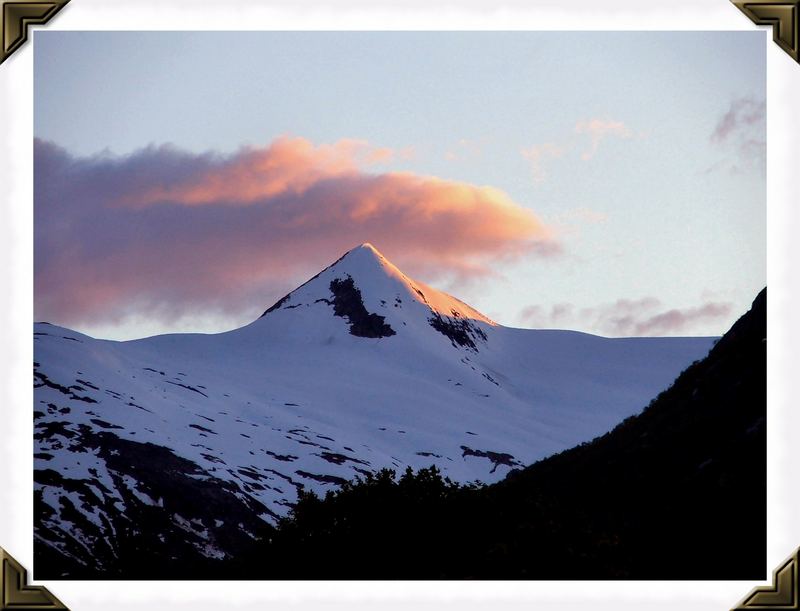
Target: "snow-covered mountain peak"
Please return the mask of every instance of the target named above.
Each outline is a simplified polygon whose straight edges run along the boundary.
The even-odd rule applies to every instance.
[[[347,252],[328,267],[270,307],[261,317],[269,320],[278,315],[282,320],[281,324],[291,324],[286,316],[292,311],[291,320],[304,319],[304,328],[310,328],[309,318],[345,318],[349,324],[350,335],[369,338],[393,337],[402,329],[405,336],[423,334],[444,335],[450,344],[475,350],[480,343],[487,341],[486,328],[497,326],[492,320],[458,299],[409,277],[383,255],[371,243],[363,243]]]
[[[379,259],[385,259],[384,255],[375,248],[370,242],[365,242],[347,252],[347,254],[359,252],[370,253],[374,256]]]
[[[385,277],[398,279],[405,278],[404,274],[370,243],[366,242],[348,251],[325,270],[335,270],[338,276],[349,276],[367,288],[379,289],[384,281]]]

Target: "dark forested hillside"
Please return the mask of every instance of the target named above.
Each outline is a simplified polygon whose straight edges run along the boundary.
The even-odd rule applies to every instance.
[[[706,579],[761,579],[765,577],[766,512],[766,289],[762,290],[747,313],[721,338],[706,358],[690,366],[639,415],[629,418],[602,437],[514,472],[497,484],[485,487],[461,486],[442,479],[435,469],[406,474],[398,479],[387,470],[320,499],[303,495],[291,518],[269,533],[256,549],[228,568],[240,577],[271,578],[341,578]]]

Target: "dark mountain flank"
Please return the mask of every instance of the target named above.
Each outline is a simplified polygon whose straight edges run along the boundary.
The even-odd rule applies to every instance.
[[[463,486],[442,478],[436,467],[397,477],[388,469],[321,498],[304,493],[290,517],[240,564],[237,570],[255,577],[313,578],[662,579],[763,579],[766,575],[766,288],[743,317],[720,339],[706,358],[691,365],[639,415],[628,418],[609,433],[511,474],[498,483],[487,487]]]
[[[269,510],[257,501],[240,495],[235,487],[160,446],[126,440],[105,432],[96,433],[84,425],[74,432],[63,426],[56,432],[68,439],[68,443],[86,456],[94,454],[106,460],[115,486],[113,490],[98,481],[71,479],[50,468],[34,470],[34,481],[41,486],[65,488],[71,494],[60,499],[61,509],[71,528],[79,528],[86,533],[92,547],[82,546],[67,536],[60,522],[54,520],[54,512],[43,500],[42,489],[36,491],[34,497],[36,532],[48,545],[37,544],[34,549],[36,573],[42,578],[99,579],[186,579],[211,574],[217,562],[198,552],[197,547],[216,542],[217,557],[236,552],[251,542],[252,533],[262,530],[263,522],[256,517]],[[90,509],[94,506],[109,509],[102,518],[89,518],[79,508]],[[113,511],[113,505],[124,502],[125,512]],[[131,489],[122,483],[126,480],[135,483]],[[178,524],[172,520],[175,514],[182,516]],[[57,553],[65,549],[69,554]]]

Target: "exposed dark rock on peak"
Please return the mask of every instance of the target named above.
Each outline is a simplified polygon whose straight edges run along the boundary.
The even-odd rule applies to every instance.
[[[429,324],[436,330],[449,338],[454,346],[466,347],[477,352],[477,347],[476,340],[481,340],[486,343],[487,337],[484,331],[468,320],[460,317],[458,313],[454,311],[452,317],[448,316],[443,316],[437,312],[429,319]]]
[[[364,306],[360,290],[356,287],[352,278],[334,279],[330,284],[330,288],[333,298],[334,315],[347,318],[350,325],[350,333],[356,336],[368,338],[375,338],[388,337],[396,334],[394,330],[385,322],[385,318],[376,314],[368,312]]]
[[[274,311],[278,309],[285,303],[289,300],[291,294],[287,294],[267,309],[261,316],[262,317],[269,313]]]
[[[319,272],[295,289],[295,291],[307,285],[311,282],[317,279],[320,275],[334,267],[352,253],[362,249],[368,249],[372,251],[377,255],[382,257],[372,245],[368,243],[364,243],[348,251],[341,256],[328,266]],[[291,297],[291,292],[280,299],[266,310],[261,316],[260,318],[271,312],[281,308]]]

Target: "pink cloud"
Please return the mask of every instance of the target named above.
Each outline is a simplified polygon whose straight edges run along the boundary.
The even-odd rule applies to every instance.
[[[578,148],[577,140],[581,139],[581,136],[588,136],[590,141],[589,148],[581,153],[581,160],[588,161],[593,158],[597,152],[602,141],[610,136],[625,139],[636,138],[646,138],[648,133],[640,131],[637,135],[620,121],[599,119],[596,118],[577,122],[574,127],[572,135],[564,138],[562,142],[549,142],[531,145],[520,149],[520,154],[529,162],[534,183],[542,183],[546,178],[545,164],[549,161],[555,159],[561,159],[570,154]]]
[[[392,160],[394,156],[394,150],[387,148],[381,148],[371,151],[367,156],[366,161],[371,164],[377,164],[386,163]]]
[[[562,327],[564,325],[572,325],[575,319],[575,305],[568,303],[560,303],[552,306],[549,310],[543,306],[539,305],[533,305],[527,306],[521,310],[519,317],[523,323],[535,328],[539,328]]]
[[[544,143],[521,149],[520,152],[525,159],[529,161],[534,182],[539,183],[543,182],[546,176],[544,168],[544,162],[549,159],[560,158],[570,149],[569,145],[563,145],[551,143]]]
[[[573,304],[561,303],[548,308],[538,305],[528,306],[520,312],[519,318],[522,323],[535,328],[577,328],[608,336],[654,336],[688,334],[697,329],[707,325],[729,324],[733,304],[726,302],[708,302],[698,306],[681,309],[665,309],[661,301],[653,297],[645,297],[637,300],[622,299],[610,304],[578,309]]]
[[[634,328],[634,335],[659,335],[680,332],[698,323],[705,322],[711,322],[726,318],[731,314],[731,303],[707,303],[697,307],[682,309],[673,309],[653,315],[637,322]]]
[[[320,147],[300,138],[282,138],[263,148],[246,149],[230,156],[189,154],[171,147],[149,147],[123,158],[105,155],[78,159],[52,143],[35,141],[35,318],[68,325],[120,322],[131,316],[148,316],[166,321],[200,313],[253,314],[357,243],[371,241],[402,268],[425,279],[468,278],[488,273],[498,261],[529,256],[546,256],[560,250],[550,228],[499,189],[400,172],[366,174],[364,166],[390,158],[385,150],[352,139]]]
[[[361,167],[391,161],[395,154],[393,148],[373,147],[363,140],[343,139],[333,144],[316,146],[304,138],[281,137],[264,149],[247,148],[228,158],[223,159],[211,158],[209,163],[197,165],[194,172],[167,182],[162,179],[153,184],[147,184],[147,176],[140,190],[124,194],[118,202],[123,205],[135,205],[144,206],[166,201],[192,205],[225,202],[241,205],[289,193],[300,195],[320,180],[357,174]]]
[[[730,174],[738,175],[755,168],[765,171],[766,157],[766,102],[752,97],[742,97],[732,101],[727,111],[721,116],[709,137],[710,143],[726,156],[710,166],[704,173],[712,173],[721,169],[727,169]]]
[[[626,139],[632,137],[633,133],[625,124],[619,121],[593,118],[593,119],[581,121],[576,124],[574,130],[578,134],[587,134],[590,138],[590,148],[581,154],[582,160],[589,160],[595,155],[601,142],[606,138],[610,136]]]
[[[766,104],[764,100],[757,100],[752,97],[743,97],[732,101],[728,110],[719,120],[709,139],[714,143],[721,143],[727,141],[743,130],[747,130],[749,126],[757,125],[764,122],[766,115]]]

